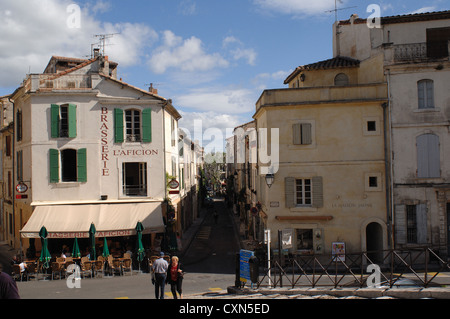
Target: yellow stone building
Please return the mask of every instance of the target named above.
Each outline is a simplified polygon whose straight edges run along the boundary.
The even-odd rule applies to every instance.
[[[274,171],[274,181],[270,188],[264,182],[265,176],[261,173],[258,192],[266,227],[271,230],[272,248],[277,249],[277,232],[283,230],[291,254],[330,254],[337,247],[343,247],[346,253],[386,249],[389,244],[388,219],[386,188],[386,168],[388,164],[384,146],[389,134],[385,129],[387,89],[383,73],[383,56],[379,55],[363,61],[340,56],[327,60],[298,67],[284,80],[289,88],[265,90],[257,102],[254,116],[260,149],[266,141],[273,143],[271,132],[278,128],[279,138],[279,162]],[[266,137],[261,128],[268,128]],[[259,170],[266,164],[258,162]],[[371,255],[376,260],[382,256]],[[272,162],[276,154],[271,154]]]

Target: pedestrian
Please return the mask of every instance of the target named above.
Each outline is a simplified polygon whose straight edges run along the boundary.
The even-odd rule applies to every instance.
[[[6,273],[5,274],[2,270],[2,266],[0,263],[0,299],[20,299],[17,286],[16,283],[11,276]]]
[[[164,291],[166,280],[166,276],[168,267],[168,263],[164,259],[164,252],[160,252],[160,258],[156,260],[153,264],[152,268],[155,276],[154,280],[155,282],[155,295],[156,299],[164,299]]]
[[[179,259],[176,255],[171,258],[171,262],[168,268],[167,278],[167,282],[171,285],[171,291],[174,298],[174,299],[178,299],[177,296],[177,291],[180,296],[180,299],[182,299],[182,283],[184,274],[182,266],[179,261]]]

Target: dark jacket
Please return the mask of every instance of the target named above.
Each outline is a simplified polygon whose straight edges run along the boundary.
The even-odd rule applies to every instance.
[[[168,268],[167,271],[166,282],[170,284],[175,284],[183,279],[183,267],[179,261],[177,267],[177,281],[173,281],[171,277],[171,273],[170,272],[172,267],[172,263],[170,263]],[[178,271],[178,270],[182,270],[182,271],[181,275]]]

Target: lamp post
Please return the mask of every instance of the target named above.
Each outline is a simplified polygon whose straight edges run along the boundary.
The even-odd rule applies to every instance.
[[[265,176],[265,180],[268,187],[270,188],[272,185],[274,181],[274,174],[266,174]]]

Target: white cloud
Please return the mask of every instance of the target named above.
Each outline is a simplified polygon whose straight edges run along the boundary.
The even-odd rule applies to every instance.
[[[199,111],[212,111],[230,114],[240,114],[254,111],[256,98],[253,91],[246,89],[203,88],[201,89],[193,89],[187,94],[175,97],[176,105],[182,108],[188,108]]]
[[[255,4],[264,10],[275,11],[285,14],[295,15],[297,16],[323,14],[325,11],[334,9],[335,1],[333,0],[317,0],[313,1],[301,0],[254,0]],[[343,0],[339,0],[340,3],[343,3]]]
[[[181,37],[177,36],[170,30],[163,31],[163,42],[161,46],[155,49],[148,63],[152,71],[156,73],[161,74],[172,68],[186,72],[202,71],[206,71],[218,68],[227,67],[230,63],[218,53],[209,54],[204,50],[202,41],[199,39],[193,36],[187,39],[182,39]]]
[[[79,28],[71,28],[68,21],[74,11],[67,11],[69,5],[73,4],[73,0],[2,0],[2,6],[0,10],[0,46],[2,50],[0,57],[0,86],[18,86],[29,71],[33,73],[39,73],[43,71],[47,63],[52,55],[58,55],[82,58],[90,57],[91,44],[99,40],[93,36],[97,34],[108,33],[121,33],[114,36],[106,48],[106,53],[112,60],[124,65],[130,65],[136,63],[145,45],[157,34],[146,25],[127,23],[118,23],[114,24],[102,23],[96,20],[91,6],[81,7],[79,23]],[[100,1],[97,5],[97,11],[106,9],[104,2]]]
[[[187,112],[179,111],[182,116],[181,120],[179,122],[179,127],[185,131],[187,137],[193,141],[197,140],[201,146],[205,147],[205,153],[212,151],[223,151],[225,148],[225,139],[231,135],[234,128],[244,123],[250,121],[237,115],[225,114],[213,111],[201,112]]]
[[[407,14],[418,14],[423,13],[432,12],[436,10],[436,7],[432,6],[427,6],[429,7],[423,7],[414,11],[413,11]]]
[[[292,71],[293,70],[287,71],[280,70],[272,73],[261,73],[257,75],[251,80],[252,84],[260,90],[263,90],[269,87],[277,86],[281,86],[287,77]]]
[[[243,43],[240,40],[233,36],[228,36],[222,41],[222,45],[224,49],[228,49],[231,56],[233,60],[238,60],[242,59],[246,60],[249,65],[255,65],[257,54],[254,49],[245,48]]]
[[[190,0],[184,0],[182,1],[181,1],[178,7],[178,12],[183,15],[188,16],[195,15],[197,11],[196,4],[194,1]]]

